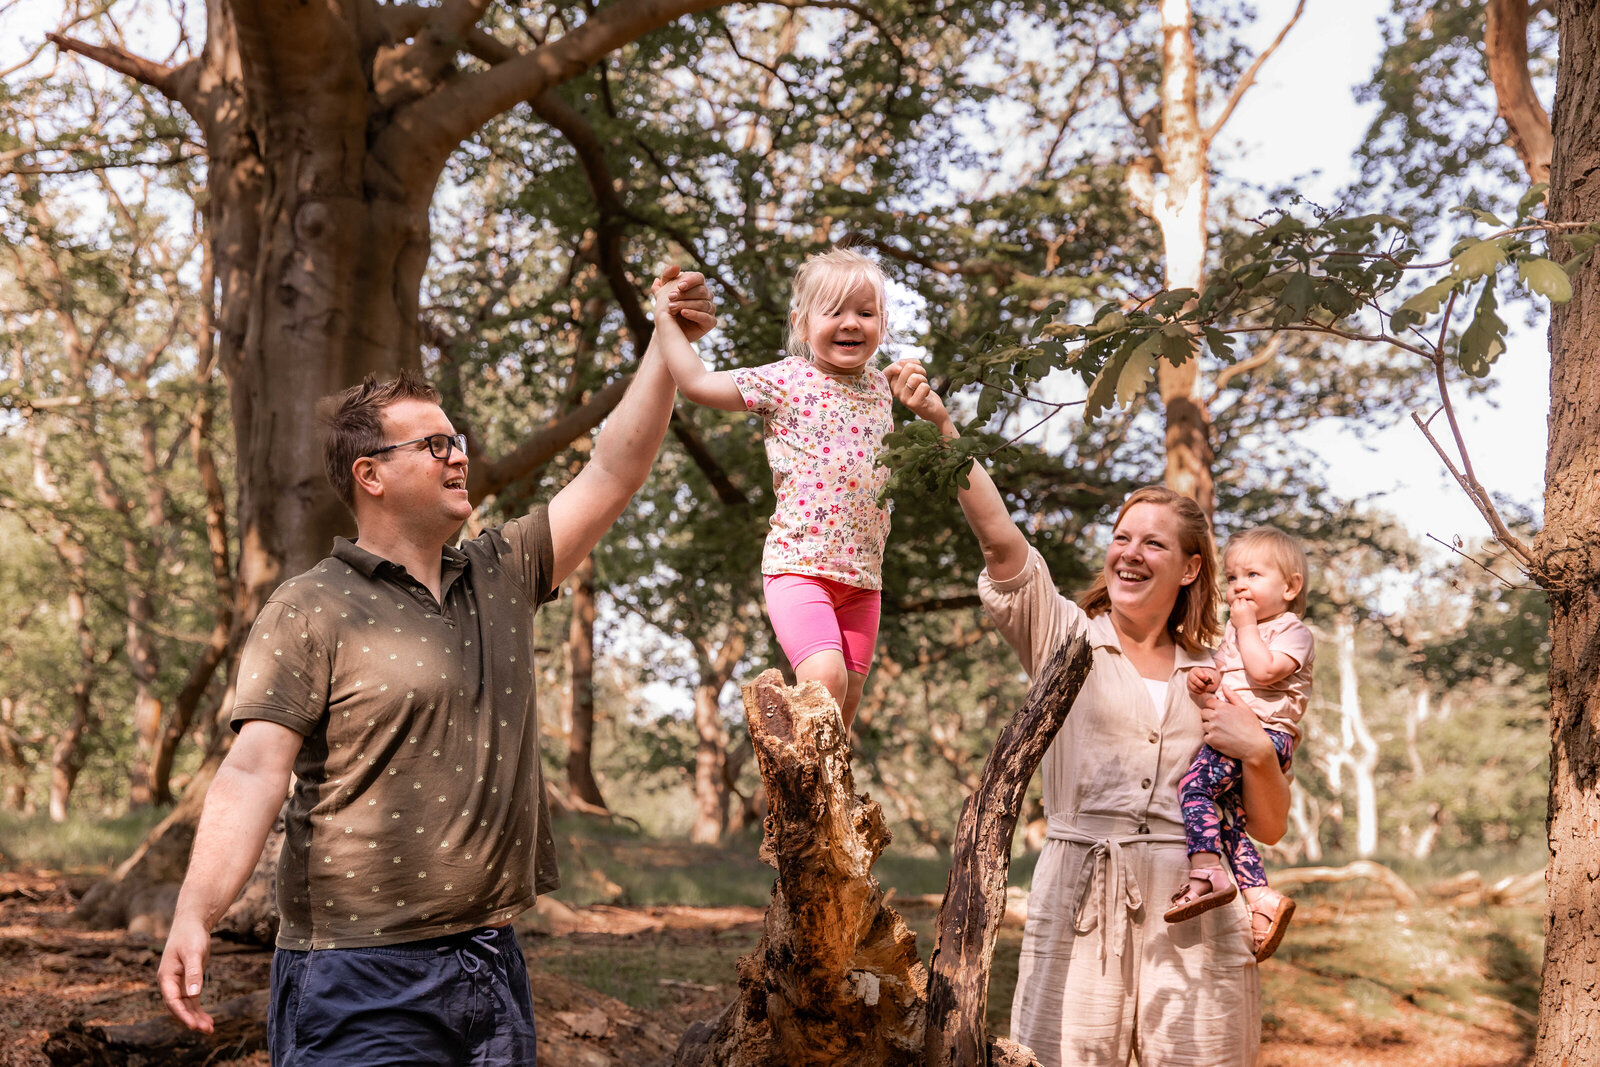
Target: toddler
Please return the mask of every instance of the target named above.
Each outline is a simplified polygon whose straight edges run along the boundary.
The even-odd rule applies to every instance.
[[[1306,558],[1297,541],[1276,529],[1263,527],[1242,532],[1229,540],[1223,559],[1230,616],[1212,668],[1197,667],[1189,670],[1188,687],[1197,698],[1221,688],[1230,700],[1250,708],[1261,720],[1277,752],[1281,769],[1288,774],[1311,686],[1314,637],[1298,615],[1305,610]],[[1266,960],[1280,944],[1296,904],[1268,886],[1260,856],[1247,834],[1240,790],[1241,763],[1203,745],[1179,787],[1191,868],[1188,882],[1174,896],[1165,917],[1169,923],[1185,920],[1232,900],[1237,891],[1220,864],[1226,854],[1250,909],[1256,961]]]
[[[887,336],[885,277],[875,262],[856,251],[838,248],[808,257],[794,278],[788,324],[787,357],[771,364],[732,371],[708,372],[658,296],[656,331],[679,390],[691,401],[724,410],[751,411],[763,416],[765,445],[777,500],[761,564],[768,613],[775,633],[800,682],[821,680],[839,705],[846,730],[853,721],[872,658],[879,624],[882,556],[891,518],[877,498],[890,473],[876,463],[883,435],[891,428],[891,396],[886,377],[870,363]]]

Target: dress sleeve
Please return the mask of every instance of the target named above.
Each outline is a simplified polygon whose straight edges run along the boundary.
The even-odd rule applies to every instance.
[[[1088,621],[1081,608],[1057,592],[1043,557],[1032,546],[1022,572],[1006,581],[994,581],[986,569],[980,574],[978,585],[980,599],[990,617],[1018,656],[1027,675],[1032,678],[1038,665],[1044,663],[1059,645],[1083,629]]]
[[[742,368],[733,372],[733,379],[743,398],[747,410],[767,418],[777,413],[794,383],[793,378],[797,371],[791,359],[784,359],[764,366]]]

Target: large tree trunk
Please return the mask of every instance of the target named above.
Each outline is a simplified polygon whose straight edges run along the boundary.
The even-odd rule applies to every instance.
[[[1572,302],[1554,309],[1551,327],[1551,400],[1543,529],[1536,544],[1551,605],[1550,704],[1552,739],[1548,830],[1551,858],[1536,1067],[1595,1062],[1600,1059],[1600,1003],[1593,993],[1600,976],[1600,894],[1596,894],[1596,871],[1600,869],[1600,665],[1595,650],[1600,647],[1600,419],[1600,270],[1592,258],[1576,275]],[[1600,216],[1600,7],[1591,0],[1558,0],[1559,44],[1549,214],[1555,220],[1594,220]],[[1557,245],[1556,258],[1570,253]]]
[[[1198,59],[1195,51],[1192,12],[1188,0],[1162,0],[1161,160],[1168,184],[1150,198],[1150,212],[1161,228],[1165,261],[1165,286],[1168,290],[1187,288],[1198,291],[1204,286],[1209,184],[1206,138],[1199,121],[1197,98]],[[1159,388],[1166,414],[1166,464],[1164,480],[1166,486],[1196,501],[1209,517],[1214,506],[1209,410],[1200,392],[1199,358],[1192,358],[1179,367],[1162,361],[1158,369]]]
[[[594,807],[604,809],[606,805],[593,773],[592,754],[594,727],[594,690],[593,683],[595,604],[595,565],[592,553],[584,559],[573,572],[571,619],[568,642],[569,692],[569,739],[566,769],[569,792],[574,798]]]

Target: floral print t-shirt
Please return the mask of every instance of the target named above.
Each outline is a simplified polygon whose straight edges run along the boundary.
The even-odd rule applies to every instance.
[[[798,574],[832,579],[861,589],[882,589],[882,555],[890,524],[889,512],[876,501],[891,472],[875,465],[882,438],[892,428],[890,388],[883,372],[868,366],[857,377],[834,377],[816,368],[805,358],[791,356],[771,364],[734,371],[734,380],[749,410],[763,416],[765,449],[774,480],[776,506],[765,545],[762,574]]]

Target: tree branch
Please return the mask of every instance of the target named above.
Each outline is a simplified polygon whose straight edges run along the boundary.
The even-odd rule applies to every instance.
[[[1300,0],[1290,18],[1272,42],[1256,58],[1235,85],[1220,115],[1204,133],[1204,141],[1208,146],[1228,120],[1243,96],[1254,83],[1257,75],[1264,63],[1277,49],[1303,13],[1306,0]]]
[[[587,21],[556,40],[480,72],[453,78],[445,85],[401,109],[374,146],[374,153],[397,173],[409,175],[408,187],[431,186],[431,181],[457,146],[495,116],[573,77],[611,51],[688,14],[725,5],[729,0],[635,0],[601,7]]]
[[[190,59],[176,67],[169,67],[133,54],[115,45],[97,45],[58,33],[49,33],[46,37],[61,50],[81,55],[152,88],[189,109],[192,101],[195,76],[200,60]]]
[[[1484,42],[1487,73],[1497,96],[1498,113],[1507,125],[1507,141],[1522,162],[1533,183],[1549,181],[1553,144],[1551,118],[1538,98],[1530,75],[1527,33],[1531,9],[1527,0],[1487,0]]]
[[[526,477],[547,463],[579,437],[596,427],[617,406],[633,377],[629,373],[614,380],[593,394],[588,402],[552,420],[509,453],[495,460],[472,467],[469,474],[469,496],[474,506],[485,497],[499,492],[509,485]]]

